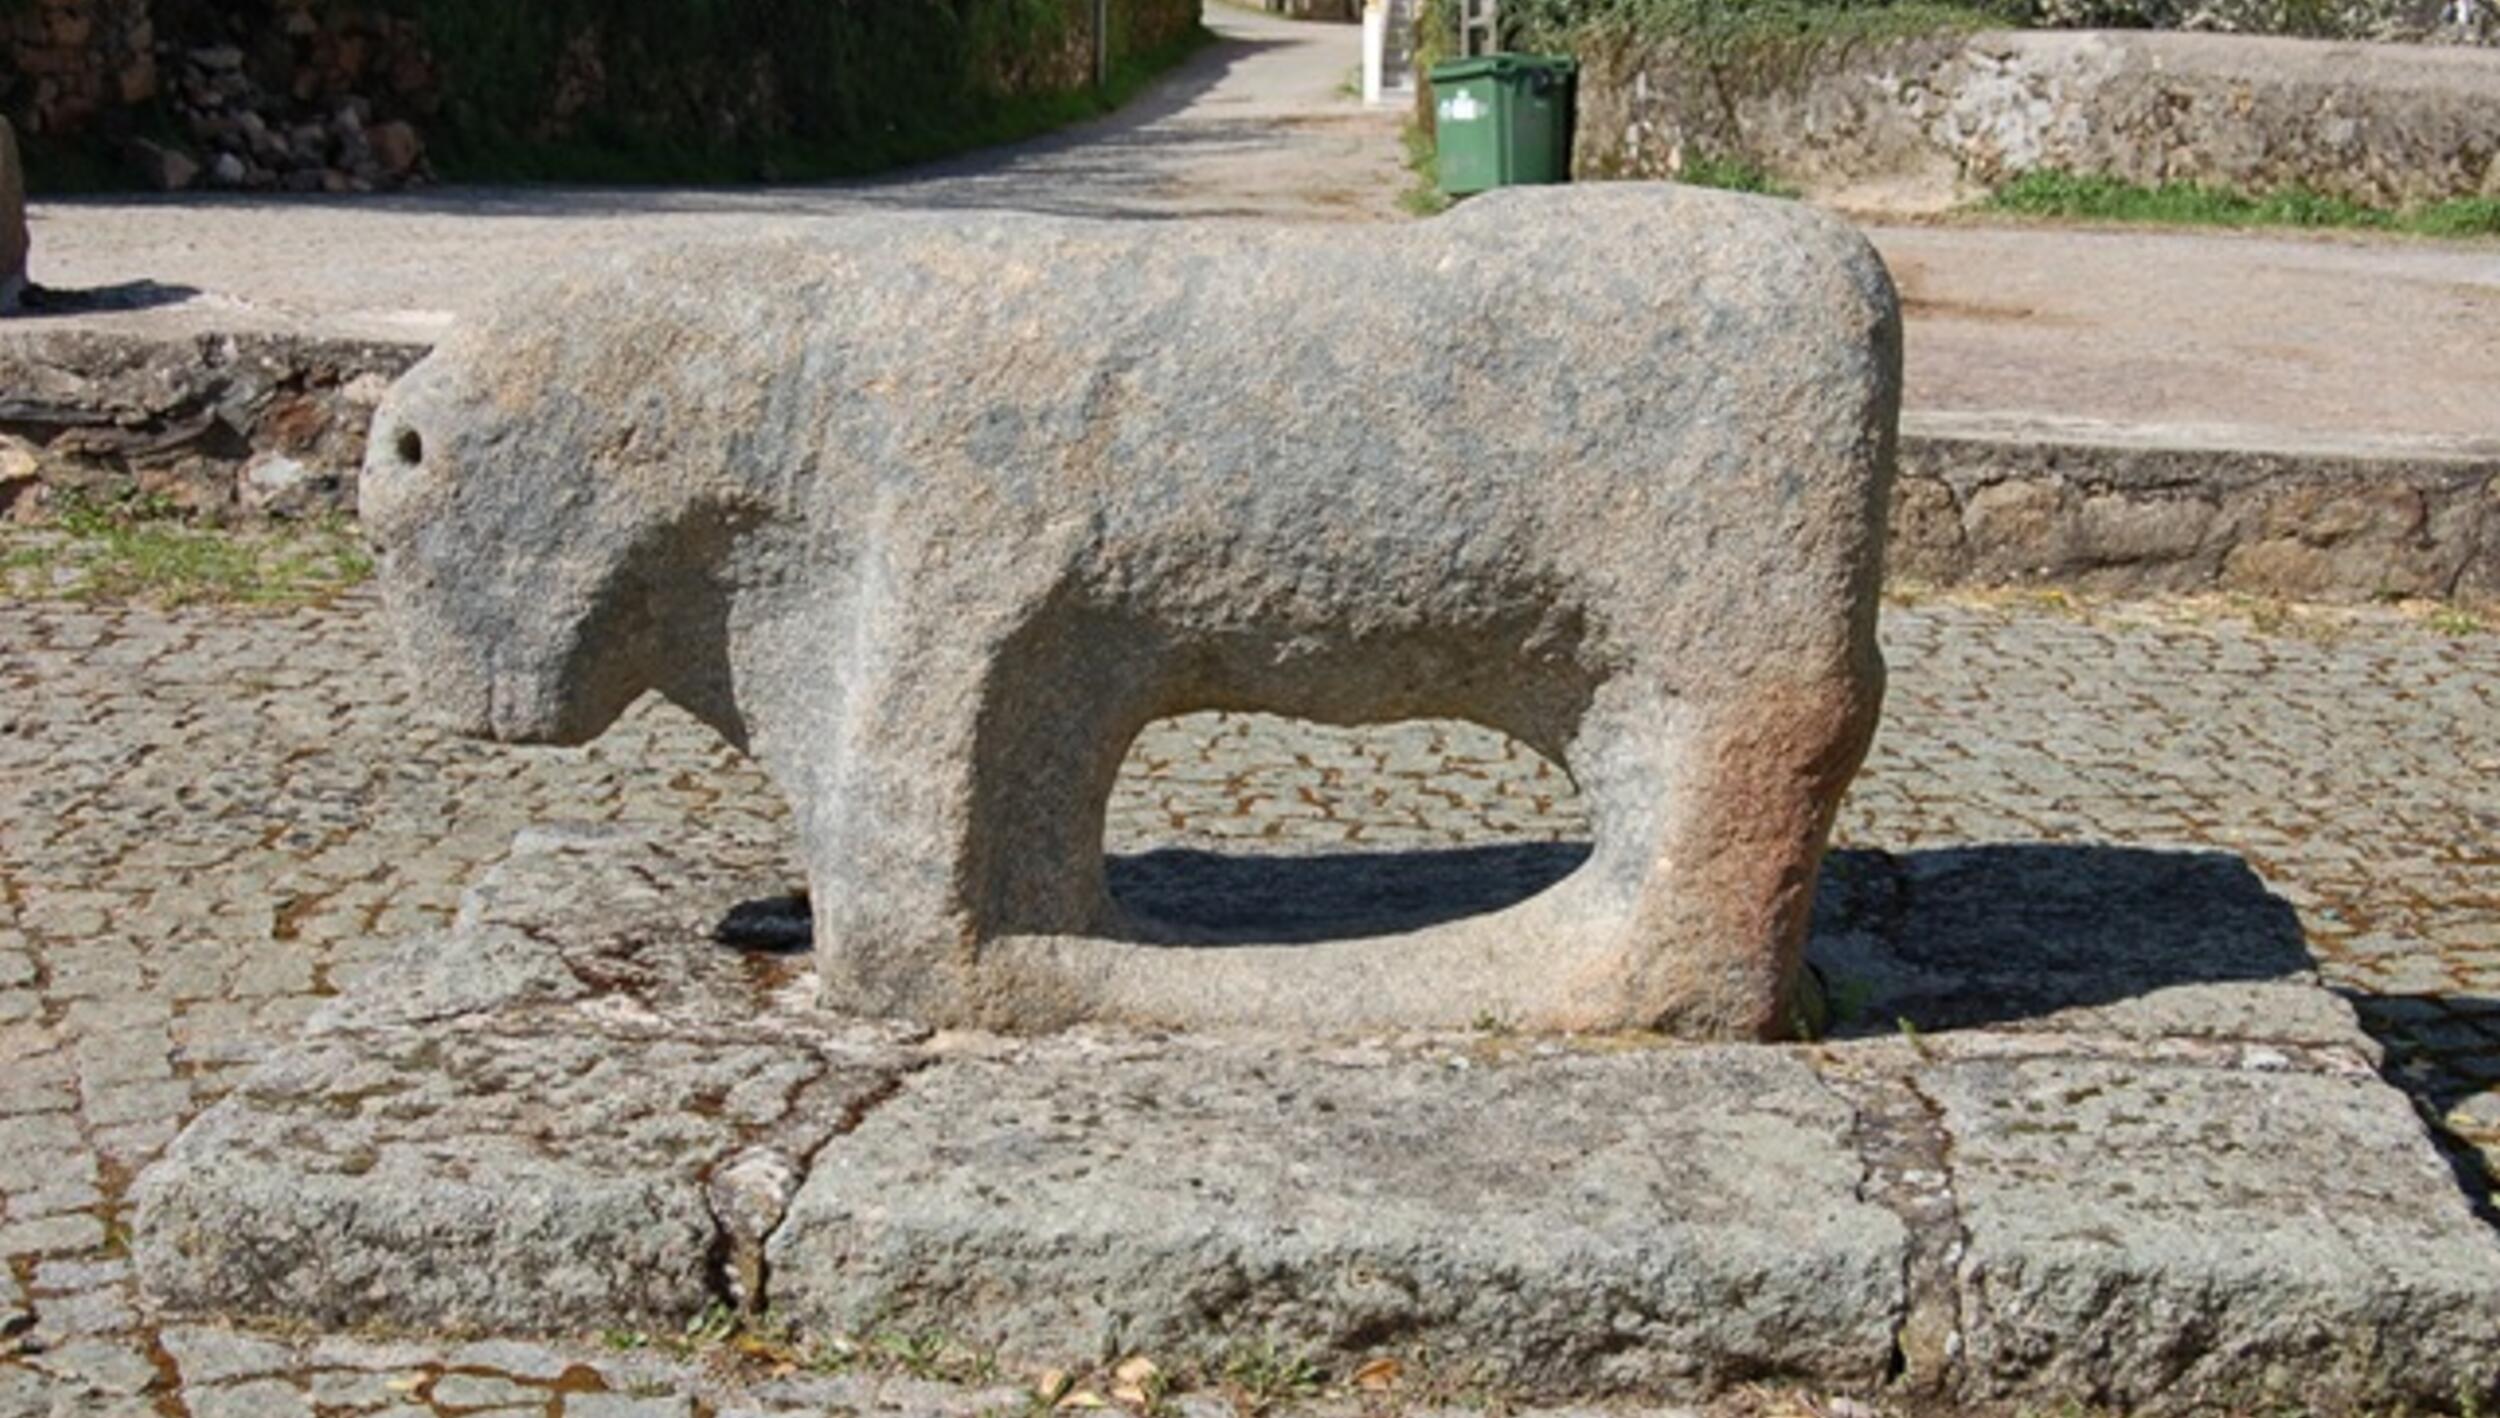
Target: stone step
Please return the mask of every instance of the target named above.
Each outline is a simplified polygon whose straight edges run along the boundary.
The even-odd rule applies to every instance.
[[[512,1334],[671,1327],[720,1299],[766,1309],[807,1336],[937,1333],[1024,1371],[1143,1351],[1172,1372],[1216,1372],[1243,1351],[1302,1354],[1339,1373],[1387,1356],[1438,1382],[1527,1399],[1701,1400],[1759,1380],[1878,1395],[2142,1409],[2445,1405],[2500,1397],[2500,1241],[2471,1205],[2345,1005],[2300,970],[2296,921],[2242,868],[2208,854],[2111,851],[2097,868],[2059,854],[1948,853],[1827,885],[1813,953],[1854,1012],[1844,1038],[1786,1047],[1675,1047],[1639,1037],[1528,1039],[1499,1029],[1321,1042],[1095,1031],[1033,1040],[922,1031],[820,1013],[775,862],[614,832],[533,832],[471,892],[449,934],[412,943],[191,1127],[141,1183],[135,1256],[151,1292],[181,1313]]]

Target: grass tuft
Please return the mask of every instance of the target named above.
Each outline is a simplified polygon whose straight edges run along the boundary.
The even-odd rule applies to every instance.
[[[370,578],[373,560],[354,525],[342,519],[248,531],[193,527],[159,499],[139,498],[110,504],[73,503],[61,509],[52,527],[0,529],[0,598],[146,602],[169,606],[203,603],[277,607],[319,603]]]
[[[1232,1344],[1217,1364],[1215,1377],[1234,1394],[1238,1408],[1251,1414],[1263,1414],[1282,1404],[1313,1397],[1326,1385],[1328,1377],[1324,1369],[1305,1351],[1290,1348],[1269,1337]]]
[[[1453,199],[1439,189],[1437,138],[1431,125],[1418,118],[1409,118],[1402,130],[1406,166],[1415,180],[1397,199],[1401,209],[1415,216],[1428,217],[1446,210],[1453,205]]]
[[[1686,184],[1744,193],[1786,198],[1797,197],[1797,190],[1782,183],[1763,168],[1745,159],[1702,156],[1687,160],[1675,180]]]
[[[2278,227],[2375,230],[2441,237],[2500,236],[2500,198],[2457,199],[2397,209],[2375,207],[2297,187],[2253,195],[2198,183],[2135,184],[2109,177],[2044,170],[2027,173],[2002,186],[1981,204],[1982,210],[2041,218],[2231,227]]]

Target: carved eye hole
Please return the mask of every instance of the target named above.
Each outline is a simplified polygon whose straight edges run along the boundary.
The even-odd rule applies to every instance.
[[[423,441],[419,433],[412,427],[403,427],[397,432],[393,449],[399,461],[413,467],[422,461],[424,450]]]

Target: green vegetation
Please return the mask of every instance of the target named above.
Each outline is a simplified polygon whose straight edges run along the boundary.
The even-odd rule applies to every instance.
[[[1983,210],[2046,218],[2238,227],[2272,226],[2369,229],[2441,237],[2500,236],[2500,199],[2459,199],[2398,209],[2372,207],[2296,187],[2256,196],[2192,183],[2172,183],[2148,187],[2111,178],[2050,171],[2029,173],[2000,188],[1980,206]]]
[[[2430,610],[2424,621],[2434,632],[2453,637],[2480,634],[2492,627],[2471,608],[2459,605],[2441,605]]]
[[[433,168],[448,180],[630,182],[803,180],[861,174],[1031,135],[1106,112],[1209,39],[1190,0],[1110,0],[1109,82],[1094,86],[1090,0],[856,0],[531,0],[379,0],[376,11],[413,25],[423,45],[371,39],[384,64],[403,61],[430,76],[414,94],[384,102],[419,122]],[[39,189],[66,193],[127,187],[134,181],[119,152],[131,136],[194,147],[169,98],[160,96],[74,133],[20,135],[30,177]],[[162,0],[157,29],[176,47],[274,29],[262,3],[222,6],[202,0]],[[286,74],[256,57],[256,77],[282,92]]]
[[[994,1354],[960,1343],[944,1333],[932,1330],[887,1331],[870,1336],[862,1347],[890,1367],[919,1380],[983,1383],[995,1381],[998,1371]]]
[[[109,505],[74,504],[62,510],[52,527],[0,530],[0,597],[149,602],[168,605],[199,603],[287,606],[319,602],[369,578],[373,561],[352,526],[333,520],[246,533],[190,526],[162,500],[141,498]]]
[[[1419,117],[1410,117],[1402,130],[1406,166],[1415,180],[1399,196],[1399,207],[1413,215],[1427,217],[1448,209],[1453,200],[1439,189],[1437,142],[1433,126]]]
[[[1307,1352],[1285,1347],[1270,1337],[1230,1345],[1215,1368],[1214,1378],[1234,1392],[1240,1407],[1253,1414],[1265,1413],[1277,1405],[1314,1396],[1327,1384],[1328,1375]]]
[[[545,77],[524,83],[510,58],[476,71],[447,70],[445,120],[429,129],[430,154],[439,172],[452,180],[605,183],[800,181],[859,175],[1020,139],[1111,112],[1212,38],[1194,21],[1161,46],[1123,53],[1116,33],[1108,85],[1055,92],[1044,85],[1029,55],[1064,51],[1088,40],[1050,27],[1070,6],[1021,0],[1012,6],[963,5],[971,19],[956,23],[957,7],[807,6],[810,22],[783,43],[761,42],[750,52],[759,67],[807,70],[791,84],[759,81],[759,91],[777,98],[779,111],[737,110],[736,100],[717,97],[700,59],[686,59],[680,74],[656,66],[646,81],[660,91],[648,102],[616,92],[556,138],[531,111],[545,102]],[[537,6],[476,5],[508,29],[535,32],[542,20]],[[789,59],[813,47],[835,57],[832,66],[817,70]],[[422,0],[427,11],[466,6],[470,0]],[[1024,52],[998,35],[1029,33]],[[1012,13],[978,23],[993,10]]]
[[[1688,160],[1676,180],[1692,185],[1777,197],[1796,197],[1797,190],[1780,182],[1764,169],[1744,159],[1702,156]]]

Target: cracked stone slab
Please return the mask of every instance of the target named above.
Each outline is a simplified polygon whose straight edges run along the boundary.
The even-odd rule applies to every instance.
[[[733,956],[691,928],[737,877],[687,868],[696,891],[650,894],[639,884],[677,865],[664,850],[636,840],[538,831],[471,893],[452,932],[419,938],[376,973],[374,985],[336,1003],[187,1129],[138,1186],[137,1261],[146,1284],[170,1308],[343,1326],[380,1323],[438,1330],[533,1333],[591,1324],[677,1324],[717,1294],[753,1292],[757,1251],[807,1158],[884,1094],[914,1061],[895,1030],[817,1016],[796,966]]]
[[[1913,1084],[1938,1110],[1964,1237],[1953,1297],[1963,1337],[1961,1395],[1974,1400],[2059,1394],[2125,1410],[2209,1408],[2248,1412],[2294,1403],[2311,1412],[2489,1400],[2500,1384],[2500,1244],[2474,1213],[2406,1100],[2360,1060],[2253,1048],[2209,1057],[2095,1057],[1992,1050],[1979,1040],[1915,1072]]]
[[[1898,1316],[1905,1233],[1893,1214],[1859,1200],[1850,1108],[1793,1054],[1740,1047],[1492,1059],[1388,1047],[1322,1055],[1221,1045],[1075,1042],[1016,1047],[1002,1057],[955,1060],[925,1074],[819,1160],[769,1249],[777,1311],[833,1332],[934,1328],[1041,1363],[1097,1352],[1109,1333],[1146,1352],[1219,1362],[1226,1347],[1274,1335],[1336,1357],[1421,1349],[1459,1357],[1513,1391],[1706,1393],[1752,1376],[1783,1374],[1848,1385],[1882,1380]]]
[[[917,1031],[822,1013],[777,856],[603,829],[532,830],[464,899],[451,931],[410,941],[190,1128],[141,1183],[135,1259],[147,1286],[178,1309],[301,1321],[519,1333],[671,1324],[716,1297],[770,1309],[805,1335],[932,1332],[1042,1363],[1089,1362],[1109,1345],[1213,1362],[1243,1343],[1312,1351],[1334,1366],[1392,1351],[1524,1397],[1697,1399],[1763,1378],[1983,1402],[2248,1407],[2289,1392],[2355,1407],[2499,1398],[2500,1244],[2470,1207],[2348,1007],[2289,966],[2270,895],[2216,854],[2104,854],[2097,870],[2128,927],[2090,935],[2089,882],[2035,873],[2023,901],[1992,916],[1971,904],[2003,863],[1857,861],[1862,880],[1827,883],[1817,958],[1867,970],[1869,1010],[1915,1009],[1918,1031],[1799,1047],[1672,1047],[1648,1038],[1529,1039],[1476,1030],[1335,1044],[1103,1031],[1028,1040]],[[2194,931],[2147,935],[2194,894],[2212,949],[2163,968],[2159,950],[2193,951]]]

